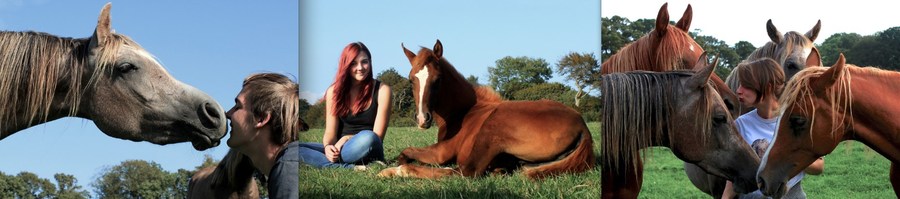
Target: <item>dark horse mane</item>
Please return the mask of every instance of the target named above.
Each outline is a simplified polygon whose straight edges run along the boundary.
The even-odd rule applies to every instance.
[[[698,143],[703,143],[712,123],[711,119],[694,121],[697,124],[677,124],[670,118],[677,110],[679,99],[683,98],[679,89],[683,87],[682,77],[694,75],[695,71],[685,70],[675,70],[677,71],[659,72],[637,71],[622,73],[615,73],[604,75],[602,83],[604,108],[602,113],[604,128],[600,135],[605,142],[600,145],[603,154],[611,165],[621,165],[620,161],[632,161],[631,165],[637,166],[640,151],[644,148],[661,144],[667,141],[674,141],[674,133],[666,133],[667,129],[674,129],[678,125],[694,125],[706,128],[700,128],[704,132],[699,132]],[[702,118],[711,118],[711,110],[713,106],[713,86],[706,86],[703,91],[707,97],[701,99],[701,108],[693,111]]]
[[[116,60],[117,49],[129,40],[126,36],[115,34],[111,37],[106,39],[106,43],[96,45],[101,49],[94,49],[100,53],[97,68],[87,68],[91,42],[90,38],[84,38],[76,39],[56,36],[46,33],[29,31],[23,32],[0,31],[0,74],[4,78],[0,78],[0,107],[4,107],[0,112],[0,138],[4,137],[11,133],[8,124],[26,123],[30,125],[37,123],[46,122],[51,115],[73,116],[77,113],[80,100],[86,89],[90,88],[107,68],[107,64],[112,63]],[[68,112],[51,112],[51,106],[69,106]],[[90,80],[82,83],[82,79]]]

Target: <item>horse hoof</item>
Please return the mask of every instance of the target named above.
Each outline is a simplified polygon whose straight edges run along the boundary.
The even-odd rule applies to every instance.
[[[402,164],[401,166],[395,167],[387,168],[381,171],[377,176],[380,177],[392,177],[396,176],[401,177],[407,177],[408,175],[408,173],[404,170]]]

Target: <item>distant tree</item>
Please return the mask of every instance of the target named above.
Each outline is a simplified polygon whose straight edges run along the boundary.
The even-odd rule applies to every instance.
[[[57,182],[58,189],[56,195],[58,199],[77,199],[90,198],[90,194],[80,186],[76,184],[78,183],[77,179],[72,175],[62,173],[58,173],[53,176]]]
[[[747,58],[752,52],[756,50],[756,46],[755,48],[752,43],[745,41],[740,41],[735,44],[733,50],[734,48],[735,54],[736,52],[739,57],[741,61]]]
[[[512,99],[512,95],[517,91],[537,84],[544,83],[552,77],[552,71],[549,67],[549,65],[545,60],[540,58],[518,57],[512,57],[508,56],[495,61],[496,65],[488,68],[490,82],[494,89],[502,96],[508,99]]]
[[[513,96],[514,99],[519,100],[541,100],[543,99],[556,101],[567,105],[568,106],[573,107],[574,103],[571,99],[574,97],[575,93],[571,88],[567,86],[560,83],[554,82],[544,83],[534,85],[517,91]]]
[[[101,173],[101,177],[92,183],[99,198],[125,198],[129,199],[136,198],[175,198],[177,189],[173,183],[175,180],[172,175],[162,169],[158,163],[141,160],[127,160],[118,165],[107,169]]]
[[[391,86],[392,97],[391,126],[412,126],[414,123],[412,116],[415,105],[412,96],[412,85],[409,79],[401,75],[393,68],[390,68],[378,74],[376,78],[380,81]]]
[[[53,183],[46,179],[38,177],[36,174],[29,172],[21,172],[16,176],[24,185],[24,192],[18,193],[18,198],[50,198],[56,196],[56,188]]]
[[[173,185],[173,189],[171,193],[176,198],[187,198],[187,194],[189,186],[190,179],[193,175],[195,171],[192,171],[184,169],[178,169],[176,172],[168,174],[174,183]]]
[[[302,113],[305,115],[304,120],[309,124],[310,128],[323,128],[325,124],[325,103],[324,98],[321,98],[306,111],[308,112]]]
[[[478,77],[473,75],[469,75],[466,79],[468,82],[474,86],[480,86],[481,84],[479,83],[479,79]]]
[[[717,56],[719,61],[715,72],[719,77],[724,79],[730,72],[742,59],[735,51],[735,49],[731,48],[728,44],[712,36],[698,35],[701,30],[697,29],[696,32],[692,32],[691,35],[695,35],[694,39],[707,53],[710,62],[712,60]]]
[[[573,97],[575,107],[580,106],[580,100],[586,93],[595,88],[594,84],[600,80],[600,64],[592,53],[579,53],[571,52],[558,61],[556,69],[557,73],[564,76],[566,79],[575,83],[575,89],[576,93]]]
[[[820,53],[822,59],[823,65],[829,66],[833,65],[836,61],[840,53],[848,54],[851,50],[862,38],[862,36],[856,33],[835,33],[826,39],[821,45],[817,46]]]

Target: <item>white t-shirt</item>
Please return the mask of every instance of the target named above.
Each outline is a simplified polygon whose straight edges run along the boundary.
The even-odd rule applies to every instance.
[[[756,108],[754,110],[742,115],[735,120],[736,125],[739,132],[746,141],[748,145],[752,145],[753,142],[758,139],[764,139],[773,145],[774,134],[777,129],[777,125],[781,115],[771,119],[765,119],[759,116]],[[799,174],[790,179],[787,183],[787,187],[792,187],[801,181],[805,174],[804,172],[800,172]],[[759,190],[750,194],[762,194]]]

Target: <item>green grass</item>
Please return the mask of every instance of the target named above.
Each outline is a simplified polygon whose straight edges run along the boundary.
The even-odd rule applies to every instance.
[[[531,181],[519,172],[506,175],[491,175],[479,178],[465,178],[456,176],[433,180],[402,178],[380,178],[376,176],[378,172],[387,167],[373,166],[367,171],[355,171],[344,169],[317,169],[308,166],[302,165],[300,169],[300,184],[301,198],[599,198],[600,189],[599,168],[583,173],[571,175],[563,175],[539,181]],[[385,157],[391,161],[404,149],[408,147],[422,147],[430,145],[436,142],[437,127],[426,130],[419,130],[413,127],[390,127],[384,143]],[[301,141],[306,142],[321,142],[323,129],[313,129],[301,134]],[[598,124],[589,124],[595,143],[599,137]],[[599,149],[595,147],[595,153],[599,153]],[[396,166],[395,162],[387,166]]]
[[[580,174],[564,175],[540,181],[530,181],[518,172],[508,175],[488,176],[475,179],[452,177],[435,180],[400,178],[380,178],[375,175],[386,167],[375,166],[367,171],[353,171],[345,169],[317,169],[303,165],[300,169],[300,189],[302,198],[599,198],[600,186],[600,168]],[[888,179],[890,162],[861,143],[855,142],[844,142],[833,153],[825,157],[825,173],[817,176],[807,175],[802,183],[809,198],[895,198]],[[692,185],[684,173],[683,162],[675,157],[668,148],[654,147],[651,151],[651,156],[645,166],[644,181],[640,198],[710,198]],[[420,147],[432,144],[436,141],[436,128],[423,131],[412,127],[390,127],[385,142],[385,156],[390,160],[394,158],[406,147]],[[321,142],[323,129],[313,129],[300,135],[303,142]],[[595,143],[599,143],[599,123],[588,123]],[[599,154],[599,147],[595,145],[595,153]]]

